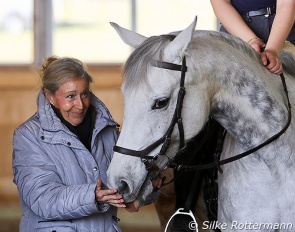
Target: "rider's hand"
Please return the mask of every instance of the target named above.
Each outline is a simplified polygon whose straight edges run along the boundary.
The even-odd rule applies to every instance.
[[[247,42],[256,52],[260,54],[262,50],[265,46],[265,44],[261,39],[257,38],[253,38]]]
[[[282,64],[278,56],[278,53],[274,51],[266,49],[260,54],[261,60],[264,66],[271,72],[278,75],[282,73],[283,71],[283,69]]]
[[[97,185],[95,191],[95,198],[98,203],[106,203],[120,208],[124,208],[127,206],[123,203],[124,201],[122,195],[118,194],[116,189],[109,189],[103,190],[102,187],[102,180],[100,179],[97,180]]]
[[[282,73],[283,71],[282,64],[276,51],[265,48],[266,45],[265,44],[261,39],[257,38],[254,38],[250,40],[249,39],[248,43],[256,52],[260,54],[261,61],[264,66],[271,72],[278,75]]]
[[[278,75],[282,73],[283,71],[282,64],[280,60],[277,52],[273,50],[270,50],[266,48],[264,51],[264,49],[266,45],[265,44],[261,39],[257,38],[254,38],[250,40],[249,39],[248,43],[256,52],[260,54],[261,61],[264,66],[271,72]]]

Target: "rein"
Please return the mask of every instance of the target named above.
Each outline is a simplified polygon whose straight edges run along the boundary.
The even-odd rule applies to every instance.
[[[118,146],[114,146],[113,151],[123,154],[137,157],[141,158],[142,161],[146,167],[146,170],[150,172],[156,172],[158,173],[153,175],[157,175],[164,169],[161,169],[156,165],[154,161],[157,160],[158,156],[166,156],[168,160],[167,164],[164,168],[168,167],[173,169],[189,171],[203,170],[217,167],[220,172],[222,173],[220,166],[229,163],[236,161],[255,152],[260,149],[269,144],[281,136],[288,128],[291,122],[291,105],[289,99],[285,78],[283,74],[280,75],[284,90],[286,94],[288,106],[288,120],[285,126],[277,133],[268,139],[264,142],[254,147],[249,150],[237,155],[223,160],[215,159],[215,161],[207,164],[202,164],[194,166],[178,164],[170,160],[166,153],[171,143],[171,135],[173,131],[176,124],[177,124],[179,133],[180,140],[179,145],[179,149],[177,153],[184,151],[186,149],[186,145],[184,137],[184,131],[183,127],[181,114],[183,101],[184,100],[185,92],[184,81],[185,83],[185,74],[187,70],[186,61],[185,57],[184,57],[181,65],[176,64],[162,61],[155,60],[151,61],[151,65],[154,67],[176,71],[180,71],[181,73],[180,86],[176,105],[173,117],[169,126],[165,134],[161,138],[157,140],[153,143],[145,148],[141,150],[134,150]],[[159,153],[153,156],[149,156],[148,154],[162,144],[162,146]],[[172,182],[173,180],[166,183],[162,183],[162,186]],[[152,175],[152,179],[157,177]],[[220,155],[222,149],[219,152]]]

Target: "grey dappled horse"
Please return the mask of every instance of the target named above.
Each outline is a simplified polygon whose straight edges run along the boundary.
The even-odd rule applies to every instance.
[[[237,155],[261,144],[282,130],[288,122],[288,107],[287,98],[280,77],[271,73],[262,65],[256,52],[247,44],[235,37],[212,31],[195,31],[196,19],[191,25],[176,36],[172,41],[166,36],[155,36],[148,38],[120,27],[114,23],[113,25],[125,43],[135,48],[124,67],[124,82],[122,88],[124,99],[124,116],[122,129],[116,147],[125,148],[127,155],[120,149],[115,152],[108,171],[108,187],[119,189],[127,203],[137,199],[144,202],[153,189],[146,167],[141,158],[131,155],[127,151],[138,152],[149,150],[144,154],[144,158],[157,156],[157,160],[150,161],[160,170],[165,168],[168,162],[172,160],[181,142],[180,134],[176,124],[171,133],[171,143],[164,154],[158,155],[163,145],[158,143],[150,149],[145,149],[164,136],[171,124],[177,102],[181,72],[156,65],[155,61],[171,63],[181,66],[185,57],[187,70],[185,74],[184,86],[186,91],[181,110],[184,136],[185,141],[189,140],[199,133],[211,116],[227,130],[221,160]],[[239,223],[254,222],[261,226],[257,230],[263,230],[266,224],[269,231],[280,229],[274,226],[291,222],[295,228],[295,146],[293,117],[290,126],[279,138],[248,156],[222,166],[223,173],[218,176],[219,193],[218,198],[218,221],[227,225],[226,231],[241,230],[236,227],[232,227],[234,222]],[[293,57],[287,53],[282,53],[281,58],[284,65],[284,74],[289,92],[290,103],[294,106],[295,86],[294,71],[295,65]]]

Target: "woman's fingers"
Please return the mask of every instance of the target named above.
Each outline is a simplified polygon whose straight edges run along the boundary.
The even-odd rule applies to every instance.
[[[102,183],[101,179],[98,179],[96,188],[95,193],[96,201],[100,203],[105,203],[110,204],[116,207],[126,207],[125,203],[124,205],[124,200],[122,196],[123,195],[118,194],[116,189],[102,189]]]

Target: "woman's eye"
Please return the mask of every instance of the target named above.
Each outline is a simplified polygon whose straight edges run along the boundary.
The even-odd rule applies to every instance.
[[[159,109],[163,108],[168,105],[169,99],[167,98],[162,98],[155,100],[154,105],[153,104],[152,109]]]
[[[89,95],[89,91],[85,91],[87,92],[82,93],[81,97],[83,98],[87,98]]]
[[[67,98],[70,99],[76,98],[75,97],[75,95],[68,95]]]

